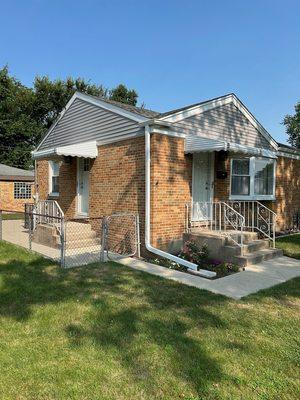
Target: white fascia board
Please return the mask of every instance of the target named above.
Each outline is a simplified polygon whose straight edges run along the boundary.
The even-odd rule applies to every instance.
[[[56,150],[55,148],[51,148],[51,149],[42,150],[40,151],[36,150],[31,152],[32,157],[33,159],[37,159],[47,157],[54,155],[56,155]]]
[[[154,126],[152,125],[165,126],[170,127],[174,124],[172,122],[164,121],[165,120],[153,119],[149,119],[145,121],[140,123],[141,126],[147,126],[145,125]]]
[[[175,131],[163,129],[156,127],[151,126],[149,127],[150,133],[157,133],[170,136],[184,138],[186,137],[186,134],[180,133]]]
[[[77,98],[99,107],[115,113],[123,116],[136,122],[140,123],[148,120],[148,118],[141,116],[126,110],[119,107],[106,102],[100,99],[97,99],[88,95],[82,93],[76,92],[75,94]]]
[[[300,155],[298,154],[299,155],[291,153],[282,151],[280,151],[276,154],[279,156],[285,157],[288,158],[300,160]]]
[[[156,121],[165,121],[169,122],[174,123],[193,116],[198,115],[202,113],[227,104],[233,103],[243,114],[249,121],[276,150],[278,149],[277,143],[266,130],[246,108],[241,102],[234,94],[230,94],[221,98],[210,101],[206,103],[197,105],[185,110],[179,111],[177,113],[167,116],[163,117]]]

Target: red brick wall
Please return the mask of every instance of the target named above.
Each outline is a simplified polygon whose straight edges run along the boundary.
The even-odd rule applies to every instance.
[[[57,200],[65,214],[68,218],[72,218],[75,216],[76,206],[76,175],[77,167],[76,158],[71,158],[71,163],[66,163],[62,160],[59,172],[59,184],[60,192],[58,197],[53,197],[49,196],[49,164],[47,160],[41,160],[37,161],[37,168],[36,172],[37,180],[38,187],[39,199],[42,200],[50,199]]]
[[[24,210],[24,204],[29,203],[33,203],[33,197],[30,198],[32,199],[15,199],[14,196],[14,182],[12,181],[0,181],[0,208],[4,210],[13,211],[19,211],[23,212]],[[34,194],[34,182],[25,182],[29,184],[31,183],[32,184],[31,191],[32,197]]]
[[[290,228],[292,224],[293,215],[297,212],[300,212],[300,160],[283,157],[278,157],[277,161],[276,178],[276,200],[273,204],[273,209],[277,214],[278,229],[282,230]]]
[[[182,239],[182,235],[184,231],[186,210],[185,212],[185,204],[191,199],[192,177],[192,156],[184,154],[184,139],[164,135],[154,134],[151,138],[151,166],[151,200],[152,208],[151,212],[152,242],[153,245],[163,249],[167,248],[170,242]]]

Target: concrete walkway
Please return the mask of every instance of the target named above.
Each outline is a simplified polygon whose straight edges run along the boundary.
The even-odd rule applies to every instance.
[[[214,280],[210,280],[167,268],[148,263],[137,259],[129,258],[118,260],[118,262],[131,268],[169,279],[191,286],[201,289],[205,289],[214,293],[221,294],[231,298],[238,299],[263,289],[268,288],[286,281],[300,275],[300,261],[295,259],[289,258],[284,256],[271,260],[262,262],[262,263],[247,267],[245,271],[239,272],[226,277]]]

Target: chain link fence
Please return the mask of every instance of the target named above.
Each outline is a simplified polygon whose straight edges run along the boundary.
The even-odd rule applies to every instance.
[[[104,221],[105,231],[105,248],[108,260],[116,260],[122,257],[129,257],[133,256],[140,257],[140,248],[139,225],[139,216],[133,213],[124,213],[120,214],[116,214],[106,217]]]
[[[117,214],[109,216],[94,218],[87,218],[67,219],[64,217],[56,217],[52,215],[37,213],[33,205],[26,204],[25,212],[17,212],[4,210],[0,211],[0,239],[23,247],[36,252],[46,257],[53,259],[61,264],[62,267],[67,268],[84,265],[96,262],[110,260],[117,260],[123,257],[140,256],[139,223],[138,215],[129,213]]]

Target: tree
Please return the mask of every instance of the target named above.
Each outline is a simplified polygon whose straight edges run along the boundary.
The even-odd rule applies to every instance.
[[[124,103],[136,105],[138,94],[133,90],[127,89],[125,85],[120,85],[111,90],[81,78],[75,78],[70,77],[65,80],[58,79],[52,80],[45,76],[35,78],[33,88],[29,88],[21,84],[16,78],[9,75],[8,67],[6,66],[0,69],[0,163],[22,168],[32,167],[31,152],[39,142],[42,136],[53,123],[74,93],[78,91],[91,95],[104,98],[110,98]]]
[[[112,89],[109,93],[109,98],[112,100],[120,102],[131,105],[136,106],[138,97],[138,95],[136,91],[132,89],[127,89],[125,85],[121,84],[119,84],[116,88]]]
[[[37,122],[34,117],[34,108],[33,106],[34,94],[32,90],[22,85],[17,79],[9,76],[8,69],[6,66],[0,70],[0,163],[4,163],[11,166],[28,168],[32,163],[30,153],[37,141],[41,136],[43,129]]]
[[[109,91],[101,85],[95,85],[81,78],[74,79],[69,77],[65,80],[58,79],[52,81],[47,77],[38,77],[35,78],[34,85],[35,102],[34,106],[35,110],[35,117],[39,123],[46,128],[49,128],[75,92],[76,91],[100,97],[107,97]]]
[[[288,141],[291,145],[295,147],[300,149],[300,102],[297,102],[299,103],[295,105],[295,114],[293,115],[286,115],[283,121],[283,123],[286,127],[286,132],[289,136]]]

